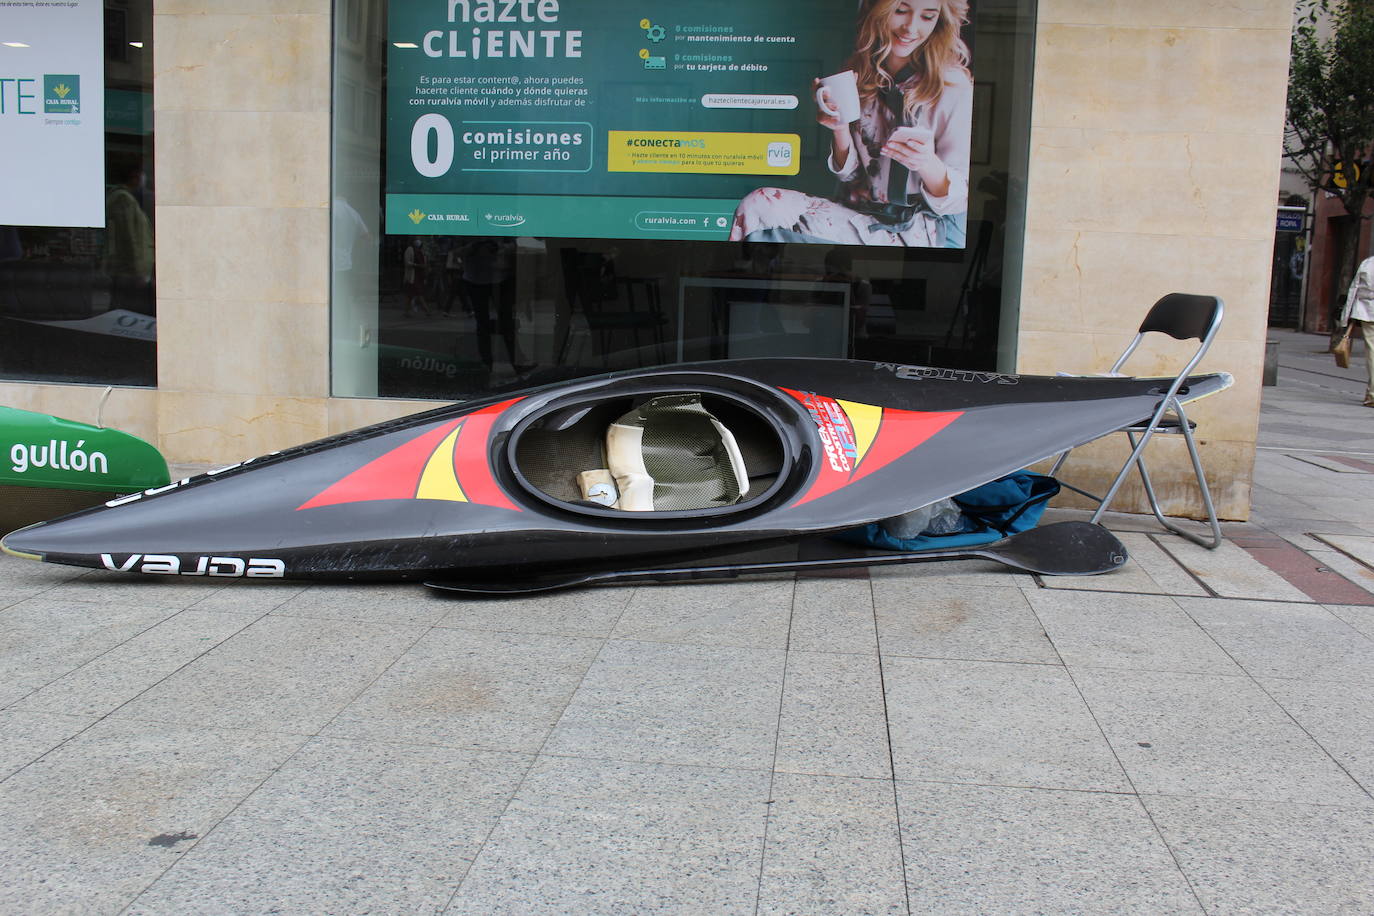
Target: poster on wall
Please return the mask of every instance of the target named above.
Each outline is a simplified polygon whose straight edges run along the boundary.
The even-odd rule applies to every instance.
[[[613,0],[390,0],[388,25],[386,231],[392,234],[494,235],[722,240],[950,248],[964,247],[973,102],[970,2],[907,0],[696,0],[689,4],[651,0],[630,6]]]
[[[0,149],[4,150],[0,179],[0,224],[22,226],[104,227],[104,75],[103,0],[0,0]]]

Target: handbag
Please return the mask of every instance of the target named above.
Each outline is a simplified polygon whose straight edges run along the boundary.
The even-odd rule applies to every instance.
[[[1351,321],[1347,326],[1341,338],[1332,349],[1337,366],[1343,369],[1349,367],[1351,354],[1352,338],[1355,325]]]

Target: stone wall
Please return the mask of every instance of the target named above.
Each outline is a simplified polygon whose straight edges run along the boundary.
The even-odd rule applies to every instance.
[[[1122,351],[1149,307],[1161,295],[1177,291],[1220,295],[1227,308],[1221,332],[1201,369],[1231,372],[1235,387],[1198,404],[1194,413],[1219,514],[1243,519],[1248,513],[1258,415],[1293,3],[1283,0],[1221,5],[1173,0],[1148,3],[1119,3],[1096,0],[1041,0],[1037,33],[1026,238],[1018,354],[1018,372],[1104,371]],[[1200,512],[1182,441],[1170,438],[1151,446],[1157,487],[1167,512]],[[1108,480],[1127,455],[1124,435],[1076,453],[1062,475],[1089,488]],[[1134,375],[1168,371],[1191,347],[1166,340],[1140,352],[1127,367]],[[1135,487],[1122,493],[1119,508],[1144,508]]]

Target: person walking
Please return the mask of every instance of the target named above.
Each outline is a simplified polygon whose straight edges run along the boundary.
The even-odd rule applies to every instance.
[[[1364,341],[1367,373],[1366,390],[1362,406],[1374,407],[1374,257],[1369,257],[1362,262],[1357,269],[1348,292],[1341,316],[1340,326],[1358,324]]]

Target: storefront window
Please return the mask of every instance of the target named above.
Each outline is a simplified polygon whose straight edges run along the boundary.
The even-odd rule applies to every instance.
[[[149,386],[156,385],[156,318],[153,211],[152,3],[148,0],[74,0],[61,4],[36,4],[5,12],[0,47],[0,135],[5,138],[6,183],[0,190],[0,379]]]
[[[714,358],[807,355],[1006,371],[1013,367],[1034,22],[1034,0],[944,0],[943,4],[872,0],[858,4],[705,2],[672,5],[553,0],[509,4],[484,0],[341,0],[336,4],[333,241],[333,390],[335,395],[463,399],[509,388],[618,369]]]

